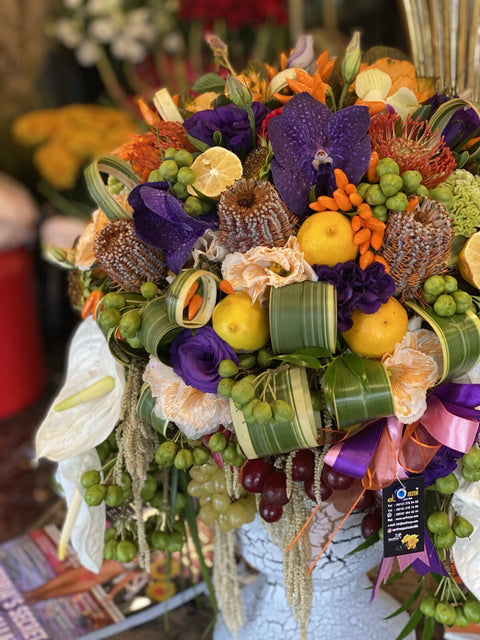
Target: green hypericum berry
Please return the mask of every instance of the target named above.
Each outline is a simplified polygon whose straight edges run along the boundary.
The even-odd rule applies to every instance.
[[[136,336],[135,336],[131,338],[127,338],[127,341],[130,346],[135,349],[143,348],[143,344],[140,339]]]
[[[274,421],[280,423],[287,422],[293,420],[295,413],[291,405],[282,399],[278,399],[271,403],[271,407]]]
[[[127,563],[133,561],[137,554],[137,546],[131,541],[127,540],[123,540],[118,543],[117,548],[117,559],[122,563]]]
[[[423,179],[421,173],[415,170],[405,170],[401,175],[403,189],[408,195],[413,194],[417,194],[417,191]]]
[[[167,440],[159,445],[156,452],[154,457],[156,464],[160,467],[168,467],[172,466],[178,449],[178,445],[175,442]]]
[[[145,479],[144,484],[141,490],[141,496],[142,500],[147,501],[153,498],[157,490],[157,483],[155,477],[151,474],[147,474]]]
[[[454,608],[448,603],[440,601],[436,606],[434,613],[434,617],[437,622],[446,626],[451,626],[454,624],[456,616]]]
[[[480,480],[480,469],[476,469],[465,466],[464,466],[462,470],[462,474],[464,478],[467,482],[476,482]]]
[[[238,356],[238,364],[240,368],[246,369],[250,369],[256,366],[257,360],[255,354],[251,353],[245,353]]]
[[[196,175],[195,173],[190,167],[184,166],[179,169],[177,176],[177,183],[185,186],[191,184],[195,183]]]
[[[107,490],[105,496],[105,501],[106,505],[110,507],[114,507],[118,506],[123,503],[124,499],[124,494],[121,487],[115,484],[112,484],[107,487]]]
[[[115,308],[107,308],[102,310],[99,316],[99,324],[102,329],[108,330],[113,328],[120,322],[121,316],[120,311]]]
[[[272,418],[272,410],[270,405],[268,402],[260,401],[254,408],[252,413],[252,417],[255,423],[260,425],[268,423]]]
[[[372,207],[372,215],[377,219],[383,222],[385,222],[387,219],[388,210],[386,206],[382,204]]]
[[[123,337],[128,338],[133,338],[140,327],[141,323],[141,318],[138,312],[132,310],[125,313],[121,318],[119,323],[119,327],[120,333]]]
[[[178,172],[178,166],[173,159],[167,159],[162,162],[159,168],[159,171],[164,180],[171,181],[175,180]]]
[[[229,378],[224,378],[219,381],[217,388],[217,394],[223,397],[231,397],[232,390],[236,383],[233,379]]]
[[[242,406],[246,404],[255,397],[255,389],[252,383],[244,379],[242,379],[236,383],[232,389],[231,396],[236,405]]]
[[[148,182],[160,182],[164,180],[164,179],[161,173],[158,168],[149,173],[148,180]]]
[[[455,610],[455,625],[460,627],[461,628],[465,628],[470,624],[466,616],[462,605],[457,605],[454,610]]]
[[[448,515],[445,511],[437,511],[429,515],[427,522],[427,527],[432,533],[436,534],[445,533],[450,529],[450,525]]]
[[[192,452],[194,463],[197,466],[201,466],[207,463],[210,458],[210,455],[207,449],[202,446],[194,448]]]
[[[186,507],[187,503],[187,497],[182,493],[178,491],[176,492],[174,503],[174,511],[176,514],[181,512]]]
[[[453,316],[456,312],[456,305],[453,296],[446,294],[441,294],[435,301],[433,305],[434,311],[440,316],[444,317],[448,317]]]
[[[185,200],[189,195],[187,189],[185,185],[178,182],[176,182],[173,186],[172,184],[171,190],[172,194],[177,198],[181,200]]]
[[[125,187],[125,185],[113,175],[109,175],[107,180],[107,184],[108,190],[111,194],[117,195],[121,193]]]
[[[436,490],[445,495],[450,495],[454,493],[459,487],[459,482],[454,473],[451,473],[446,476],[442,477],[436,479],[435,484],[435,490]]]
[[[107,440],[97,445],[96,450],[102,464],[107,460],[112,451],[111,446],[108,441],[109,440]]]
[[[456,535],[461,538],[465,538],[470,536],[473,532],[474,528],[472,524],[468,520],[461,516],[457,515],[454,519],[452,523],[452,528]]]
[[[201,215],[204,213],[203,209],[202,204],[199,198],[195,196],[188,196],[184,203],[183,207],[186,213],[191,216],[194,217]]]
[[[192,466],[194,461],[191,449],[181,448],[177,453],[174,460],[174,464],[175,468],[179,470],[183,470],[187,469]]]
[[[417,195],[420,197],[425,197],[429,195],[429,191],[427,187],[425,185],[421,184],[420,184],[416,191],[416,195]]]
[[[402,192],[399,192],[393,196],[389,197],[385,202],[387,209],[395,211],[406,211],[408,204],[408,198],[406,194]]]
[[[400,170],[399,166],[393,159],[389,158],[383,158],[379,160],[376,169],[376,171],[379,178],[383,175],[387,173],[391,173],[399,175],[400,174]]]
[[[462,456],[462,463],[464,468],[467,467],[470,469],[480,470],[480,450],[477,446],[473,446],[469,451]]]
[[[361,182],[357,187],[357,191],[362,198],[366,198],[365,197],[366,192],[370,186],[370,183],[366,182]]]
[[[150,534],[149,539],[150,543],[153,550],[163,551],[167,548],[168,540],[168,534],[164,531],[154,531]]]
[[[445,533],[439,533],[434,535],[434,544],[437,549],[448,549],[452,547],[456,540],[456,535],[452,528],[450,528]]]
[[[438,597],[434,596],[433,594],[429,594],[421,601],[420,606],[420,610],[425,616],[429,617],[433,617],[436,606],[439,601]]]
[[[385,203],[387,198],[381,189],[379,184],[371,184],[367,191],[364,198],[367,203],[372,206],[383,204]]]
[[[158,287],[156,283],[149,281],[144,283],[143,283],[140,288],[140,292],[142,296],[146,299],[150,299],[154,297],[158,294]]]
[[[257,361],[259,366],[263,368],[268,368],[268,367],[272,360],[272,355],[267,349],[263,348],[257,352]]]
[[[114,539],[110,539],[105,543],[103,551],[103,556],[105,560],[117,560],[117,552],[118,542]]]
[[[461,290],[453,291],[452,295],[455,301],[456,307],[456,313],[465,313],[472,305],[472,296],[465,291]]]
[[[446,184],[441,184],[436,187],[429,190],[429,196],[441,204],[442,204],[448,209],[452,202],[453,198],[453,194],[452,190]]]
[[[175,156],[178,150],[177,149],[173,147],[170,147],[165,150],[164,151],[164,155],[163,153],[164,160],[169,159],[173,159]]]
[[[464,613],[468,621],[478,624],[480,621],[480,602],[477,600],[469,597],[464,603],[463,606]]]
[[[253,422],[253,410],[258,403],[260,402],[260,398],[253,398],[252,400],[247,403],[247,404],[242,406],[242,412],[244,417],[247,422]]]
[[[218,368],[218,372],[221,377],[226,378],[236,375],[238,372],[238,367],[236,363],[230,359],[225,359],[220,362]]]
[[[194,159],[192,154],[188,151],[184,149],[180,149],[175,153],[174,158],[175,161],[179,167],[188,167],[192,164]]]
[[[445,275],[443,278],[445,283],[445,287],[444,292],[449,294],[452,293],[458,289],[458,282],[456,278],[450,275]]]
[[[440,275],[433,275],[426,279],[423,285],[423,291],[428,295],[437,297],[443,293],[445,288],[445,283],[444,278]]]
[[[82,486],[86,489],[96,484],[100,484],[101,478],[100,471],[92,469],[84,472],[81,476],[80,480]]]
[[[103,501],[105,497],[106,491],[106,486],[102,484],[94,484],[88,488],[85,494],[85,499],[86,503],[90,506],[96,506],[100,505]]]
[[[223,432],[219,432],[213,433],[208,442],[208,445],[211,451],[216,452],[222,452],[226,448],[227,444],[227,440]]]
[[[120,293],[116,292],[109,292],[104,296],[102,300],[102,304],[105,309],[110,308],[121,309],[125,304],[124,298]]]
[[[227,464],[233,464],[237,457],[237,452],[235,444],[231,442],[229,442],[225,448],[221,453],[223,461]]]
[[[384,195],[388,197],[393,196],[399,192],[402,188],[403,184],[402,179],[399,175],[392,173],[384,173],[380,178],[379,184],[382,191]]]
[[[115,527],[112,526],[107,529],[106,530],[104,534],[104,541],[105,543],[109,541],[109,540],[116,539],[117,535],[117,531],[116,531]]]
[[[182,550],[184,543],[184,539],[180,532],[173,531],[173,532],[169,534],[167,545],[167,551],[172,552],[170,553],[178,552]]]

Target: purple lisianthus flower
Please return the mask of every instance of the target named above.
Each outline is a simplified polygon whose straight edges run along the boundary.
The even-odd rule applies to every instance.
[[[376,312],[382,304],[386,303],[395,292],[395,283],[392,277],[385,273],[385,266],[378,262],[374,262],[365,269],[361,268],[354,260],[343,262],[332,267],[324,265],[313,265],[313,269],[320,280],[327,281],[337,289],[337,322],[338,330],[342,332],[347,331],[353,324],[351,317],[352,311],[358,308],[364,313],[371,314]]]
[[[371,151],[371,143],[368,134],[370,119],[367,107],[361,106],[353,106],[342,109],[334,113],[305,91],[294,96],[284,106],[282,114],[272,119],[269,124],[268,132],[274,155],[271,165],[273,181],[281,197],[290,209],[300,216],[306,216],[308,209],[310,192],[315,186],[316,195],[327,194],[331,195],[335,189],[334,168],[341,168],[352,183],[358,184],[368,167]]]
[[[460,109],[455,112],[442,132],[446,144],[452,148],[461,148],[465,139],[473,134],[478,135],[477,131],[480,126],[480,119],[472,107],[467,109]],[[436,94],[425,103],[432,106],[431,116],[433,115],[442,104],[452,99],[446,95]]]
[[[176,374],[180,376],[186,384],[206,393],[216,393],[221,377],[218,372],[219,363],[225,359],[231,359],[237,364],[238,358],[234,350],[224,341],[219,337],[211,326],[203,326],[193,333],[189,330],[185,330],[176,336],[171,345],[170,352],[171,364]]]
[[[442,478],[451,473],[456,469],[458,459],[464,454],[446,446],[442,445],[433,458],[422,473],[425,482],[425,486],[430,486],[434,484],[437,478]]]
[[[223,140],[222,144],[228,149],[240,156],[246,155],[253,147],[253,141],[252,130],[247,111],[234,104],[229,104],[210,109],[199,111],[185,121],[184,127],[189,134],[211,146],[214,145],[213,137],[216,131],[220,131]],[[263,120],[270,110],[260,102],[252,102],[252,108],[255,120],[255,133],[259,130]]]
[[[193,218],[186,213],[178,200],[166,190],[166,182],[147,182],[136,186],[130,193],[128,200],[134,211],[133,216],[136,234],[144,243],[166,252],[166,262],[169,269],[178,274],[188,258],[197,239],[204,234],[207,229],[216,228],[217,224],[215,218],[204,216],[200,218]]]
[[[302,34],[298,39],[293,50],[287,60],[286,64],[286,68],[301,68],[311,72],[314,70],[315,64],[315,54],[313,36],[309,34]]]

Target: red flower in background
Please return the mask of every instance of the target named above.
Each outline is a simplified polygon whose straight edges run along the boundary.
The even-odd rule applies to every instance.
[[[282,26],[288,24],[288,13],[286,0],[264,0],[260,3],[237,2],[239,0],[197,0],[193,3],[189,0],[180,0],[180,15],[183,20],[199,20],[203,22],[206,28],[211,28],[220,15],[230,29],[246,26],[256,27],[269,21]]]

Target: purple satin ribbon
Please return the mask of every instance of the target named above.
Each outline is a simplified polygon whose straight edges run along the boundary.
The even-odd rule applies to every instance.
[[[325,463],[332,467],[337,471],[355,478],[361,479],[366,473],[379,442],[385,425],[385,421],[383,418],[372,423],[343,442],[335,444],[330,448],[325,457]]]
[[[408,554],[397,556],[400,571],[404,571],[408,566],[412,566],[417,573],[421,576],[431,572],[448,577],[448,573],[440,560],[427,531],[425,531],[424,540],[424,550],[418,553]],[[394,558],[392,557],[383,557],[379,569],[373,588],[371,600],[375,598],[381,585],[387,580],[391,572]]]

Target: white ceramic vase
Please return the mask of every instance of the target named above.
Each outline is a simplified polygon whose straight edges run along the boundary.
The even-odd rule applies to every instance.
[[[399,603],[382,589],[371,603],[371,582],[366,574],[380,562],[382,546],[378,543],[347,558],[347,553],[360,545],[364,540],[361,535],[360,524],[364,514],[353,513],[331,543],[313,571],[313,603],[307,635],[308,640],[394,640],[410,618],[405,612],[389,620],[385,619],[399,607]],[[266,529],[258,517],[252,524],[242,527],[237,534],[238,548],[245,561],[260,572],[257,578],[242,588],[245,616],[245,623],[236,636],[236,640],[300,640],[300,632],[292,611],[288,606],[283,579],[283,562],[281,550],[272,542]],[[310,534],[313,559],[318,555],[324,544],[343,516],[341,504],[328,502],[315,515]],[[231,640],[233,636],[221,619],[214,629],[213,640]],[[415,633],[411,633],[406,640],[415,640]]]

